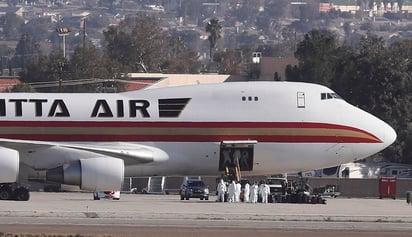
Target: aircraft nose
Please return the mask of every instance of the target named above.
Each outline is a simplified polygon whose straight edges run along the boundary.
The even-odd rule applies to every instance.
[[[385,123],[385,126],[382,126],[382,135],[381,139],[383,143],[385,148],[389,146],[394,143],[397,137],[397,134],[395,130],[389,125]]]

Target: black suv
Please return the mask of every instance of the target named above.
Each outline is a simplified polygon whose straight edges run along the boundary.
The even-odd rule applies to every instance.
[[[181,200],[185,200],[184,199],[188,200],[191,198],[200,198],[200,200],[208,200],[209,198],[209,190],[208,188],[202,180],[194,179],[185,179],[182,184],[179,192]]]

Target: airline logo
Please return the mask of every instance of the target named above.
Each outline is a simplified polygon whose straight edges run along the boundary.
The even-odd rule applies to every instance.
[[[22,117],[26,114],[32,114],[33,112],[36,117],[71,117],[71,109],[65,101],[61,99],[50,100],[48,99],[0,99],[0,117],[12,116],[17,117]],[[91,118],[122,118],[126,117],[133,118],[137,117],[150,118],[151,116],[148,110],[150,103],[148,100],[117,100],[114,106],[104,99],[97,99],[90,114]],[[158,105],[159,117],[165,117],[169,118],[174,117],[178,117],[192,98],[171,98],[169,99],[158,99]],[[12,114],[7,114],[9,106],[11,108]]]
[[[178,117],[190,100],[190,98],[177,98],[173,99],[159,99],[159,117]]]

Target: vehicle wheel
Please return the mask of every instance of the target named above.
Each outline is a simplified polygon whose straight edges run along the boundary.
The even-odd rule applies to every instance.
[[[9,200],[11,196],[11,191],[8,187],[4,187],[0,189],[0,200]]]
[[[29,190],[25,188],[21,188],[23,187],[16,189],[15,192],[15,197],[17,201],[28,201],[30,197]]]
[[[180,196],[181,200],[184,200],[184,196]]]
[[[120,198],[113,198],[113,200],[120,200]]]
[[[201,197],[200,200],[203,200],[205,198]]]

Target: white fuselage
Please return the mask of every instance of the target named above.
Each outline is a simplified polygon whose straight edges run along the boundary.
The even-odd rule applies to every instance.
[[[336,97],[335,93],[326,87],[304,83],[280,82],[238,82],[146,90],[115,94],[4,94],[0,99],[0,138],[80,144],[102,144],[120,149],[124,146],[139,144],[158,148],[166,152],[169,157],[168,161],[131,165],[126,166],[125,176],[178,175],[218,175],[221,144],[226,141],[241,142],[254,141],[253,170],[245,172],[245,175],[259,175],[310,170],[337,165],[364,158],[376,153],[390,145],[396,138],[396,134],[392,128],[384,122]],[[21,162],[37,169],[53,167],[75,159],[93,157],[93,152],[65,152],[61,149],[43,151],[40,149],[35,152],[21,152]],[[46,153],[49,158],[40,160]]]

